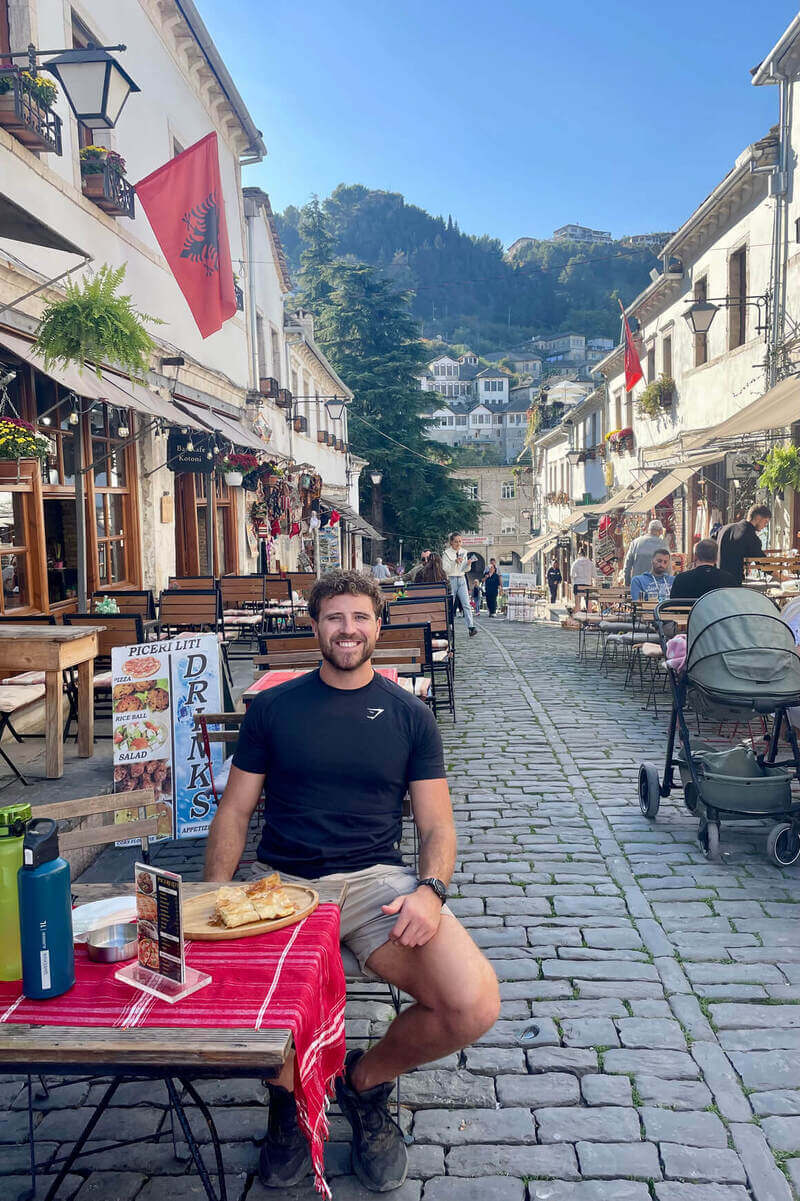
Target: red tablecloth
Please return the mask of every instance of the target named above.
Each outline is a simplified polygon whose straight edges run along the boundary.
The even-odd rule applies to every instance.
[[[76,984],[68,993],[48,1001],[29,1001],[21,995],[19,982],[0,982],[0,1022],[62,1026],[218,1028],[252,1029],[290,1028],[295,1046],[295,1091],[299,1122],[311,1146],[318,1192],[331,1196],[323,1174],[323,1144],[328,1132],[324,1103],[343,1067],[345,1044],[344,1018],[346,989],[339,947],[339,908],[325,903],[303,921],[273,933],[228,941],[187,943],[187,964],[212,976],[212,983],[176,1004],[168,1004],[114,979],[118,966],[91,963],[83,946],[75,949]]]
[[[274,669],[266,672],[247,688],[247,693],[258,692],[272,688],[294,679],[299,676],[308,673],[303,671]],[[375,667],[376,671],[392,682],[397,683],[398,675],[396,668],[380,667]],[[316,670],[309,667],[308,671]]]

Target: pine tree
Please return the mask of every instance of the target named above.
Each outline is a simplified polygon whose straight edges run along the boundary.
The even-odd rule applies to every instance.
[[[298,230],[303,248],[300,258],[301,267],[298,280],[303,305],[316,314],[324,306],[331,291],[330,271],[335,259],[335,239],[318,198],[314,196],[310,202],[301,210],[298,221]]]

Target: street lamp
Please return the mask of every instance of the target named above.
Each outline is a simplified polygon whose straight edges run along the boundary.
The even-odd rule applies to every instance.
[[[129,94],[141,91],[130,76],[107,51],[126,51],[125,44],[103,47],[88,44],[87,48],[39,51],[32,42],[26,50],[2,55],[9,59],[28,59],[29,70],[35,75],[41,68],[55,75],[77,120],[93,129],[108,129],[115,127]],[[49,55],[56,55],[45,62],[37,63],[37,59]]]
[[[703,335],[707,333],[718,310],[718,306],[706,300],[696,300],[683,315],[693,333]]]
[[[579,449],[572,448],[566,453],[566,458],[570,465],[576,465],[579,461],[581,453]]]
[[[757,311],[756,332],[763,332],[766,336],[769,332],[770,292],[760,295],[751,295],[695,300],[683,315],[693,333],[701,336],[707,334],[717,312],[720,307],[727,308],[755,307]]]
[[[377,470],[370,471],[370,478],[373,485],[378,486],[381,484],[383,476],[381,471]]]

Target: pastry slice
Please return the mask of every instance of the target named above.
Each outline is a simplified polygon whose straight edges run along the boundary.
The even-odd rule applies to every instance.
[[[222,919],[226,927],[231,928],[242,926],[250,923],[259,920],[259,915],[242,888],[224,887],[218,890],[216,897],[216,911]]]
[[[260,919],[265,920],[271,920],[290,916],[296,911],[296,907],[290,896],[281,889],[277,888],[262,896],[250,897],[251,902],[257,911]]]
[[[244,891],[249,898],[262,897],[279,887],[281,883],[279,873],[273,873],[268,876],[260,878],[247,886]]]

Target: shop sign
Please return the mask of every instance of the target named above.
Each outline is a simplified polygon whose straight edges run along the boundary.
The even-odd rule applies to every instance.
[[[567,550],[571,549],[571,539],[570,535],[561,535],[558,537],[557,544],[558,548],[562,550]]]
[[[326,527],[319,530],[319,565],[321,574],[340,569],[341,565],[340,550],[340,540],[337,528],[331,529]]]
[[[152,788],[155,792],[155,813],[158,819],[157,839],[205,837],[213,817],[215,804],[211,773],[222,769],[222,744],[210,743],[211,769],[204,751],[200,733],[194,729],[194,716],[205,711],[221,711],[219,645],[215,634],[199,634],[155,643],[146,643],[112,649],[112,700],[114,793],[119,793]],[[136,820],[142,815],[138,809],[117,811],[116,822]]]
[[[205,436],[201,434],[190,435],[181,433],[177,431],[170,431],[168,438],[167,454],[168,458],[167,467],[175,474],[194,473],[211,474],[214,468],[214,457],[208,457],[208,449]],[[187,445],[190,441],[193,445],[193,450],[188,450]]]
[[[462,536],[462,545],[465,547],[488,547],[490,540],[488,536],[479,536]]]
[[[519,573],[511,572],[502,577],[503,587],[526,587],[535,585],[534,577],[532,573]]]

